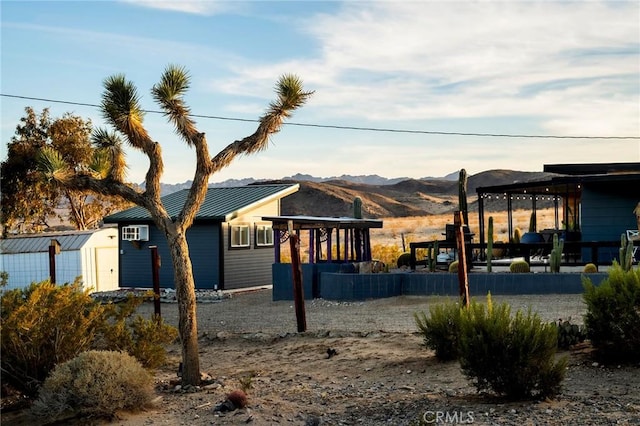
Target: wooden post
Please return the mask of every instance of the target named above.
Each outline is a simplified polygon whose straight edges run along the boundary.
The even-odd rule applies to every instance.
[[[454,213],[454,222],[456,233],[456,238],[458,254],[458,275],[460,296],[462,305],[468,308],[470,303],[469,296],[469,291],[467,271],[467,260],[465,248],[464,233],[464,224],[461,210]]]
[[[55,239],[51,239],[50,244],[48,249],[49,257],[49,262],[50,282],[54,285],[56,282],[56,268],[55,255],[60,253],[60,246],[59,242]]]
[[[149,246],[151,253],[152,278],[154,297],[154,314],[156,321],[160,321],[161,317],[160,291],[159,274],[160,260],[157,249],[157,246]]]
[[[300,261],[300,251],[299,236],[294,232],[293,225],[293,221],[289,221],[288,226],[289,226],[291,259],[292,269],[293,289],[294,301],[298,332],[306,332],[306,323],[304,299],[304,291],[302,283],[302,273]]]

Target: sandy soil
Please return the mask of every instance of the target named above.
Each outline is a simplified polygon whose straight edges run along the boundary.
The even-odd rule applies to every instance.
[[[157,406],[138,413],[121,413],[112,424],[127,426],[160,425],[266,425],[277,424],[310,425],[318,424],[411,425],[436,423],[435,415],[450,423],[517,425],[569,425],[640,424],[640,370],[639,366],[596,365],[589,356],[590,348],[586,344],[560,354],[569,356],[570,364],[562,393],[553,401],[507,402],[478,392],[461,373],[458,362],[438,363],[432,352],[424,347],[413,323],[411,314],[443,299],[439,297],[403,297],[352,303],[318,300],[306,303],[308,332],[296,333],[295,314],[290,302],[272,302],[270,289],[235,295],[218,303],[201,303],[198,307],[202,371],[212,376],[211,384],[197,389],[177,388],[177,367],[180,360],[180,348],[176,345],[169,348],[169,363],[156,372],[157,392],[161,399]],[[585,310],[579,295],[494,297],[494,302],[508,301],[515,308],[533,307],[546,321],[571,316],[579,323]],[[248,408],[223,413],[215,411],[215,407],[224,401],[229,392],[240,387],[242,381],[250,383]],[[176,304],[162,304],[165,321],[174,322],[177,318]],[[2,424],[23,424],[18,417],[3,416]],[[141,313],[146,315],[154,311],[151,303],[141,306]],[[328,358],[327,349],[336,350],[336,354]],[[87,418],[75,424],[92,424]]]

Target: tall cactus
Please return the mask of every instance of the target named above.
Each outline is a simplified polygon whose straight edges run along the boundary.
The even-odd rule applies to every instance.
[[[362,199],[359,197],[355,197],[353,203],[354,214],[354,218],[361,219],[362,219]]]
[[[533,233],[537,232],[537,221],[536,212],[534,211],[531,213],[529,225],[529,231],[527,232],[531,232]]]
[[[558,234],[553,234],[553,248],[550,255],[550,271],[556,273],[560,272],[560,267],[562,258],[562,254],[564,247],[564,240],[558,238]]]
[[[435,272],[437,263],[437,257],[439,253],[438,241],[436,239],[431,245],[430,243],[427,249],[427,265],[429,269],[430,272]]]
[[[467,196],[467,173],[465,169],[461,169],[459,173],[459,183],[458,181],[459,187],[459,209],[462,213],[464,222],[464,225],[469,225],[468,215]]]
[[[627,239],[626,235],[623,233],[621,236],[621,246],[619,250],[620,256],[620,265],[624,271],[630,271],[632,267],[633,257],[633,242]]]
[[[493,237],[494,239],[493,232],[493,218],[491,215],[488,220],[488,233],[487,252],[486,256],[487,260],[487,272],[492,272],[492,267]]]

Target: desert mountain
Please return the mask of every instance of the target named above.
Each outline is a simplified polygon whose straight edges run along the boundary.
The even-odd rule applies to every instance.
[[[280,183],[300,183],[300,190],[282,200],[282,215],[343,216],[352,216],[352,204],[355,197],[360,197],[363,202],[363,216],[370,218],[420,216],[453,212],[458,208],[458,171],[441,178],[429,177],[419,179],[403,178],[388,179],[377,175],[363,175],[359,176],[343,175],[338,177],[322,178],[304,174],[298,174],[277,180],[256,180],[252,178],[236,179],[210,184],[211,187],[243,186],[249,184]],[[541,172],[528,172],[498,169],[486,171],[469,176],[467,189],[469,210],[477,210],[476,188],[542,179],[552,174]],[[183,189],[189,189],[191,181],[177,184],[162,184],[162,191],[164,195]],[[489,203],[484,207],[488,210],[503,210],[507,207],[500,203]]]

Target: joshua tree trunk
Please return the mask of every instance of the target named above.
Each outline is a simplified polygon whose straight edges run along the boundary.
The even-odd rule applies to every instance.
[[[182,372],[182,382],[188,384],[196,384],[200,382],[200,372],[198,348],[198,335],[196,311],[196,301],[194,281],[188,246],[185,233],[175,233],[167,236],[173,264],[175,285],[179,312],[179,335],[181,340],[183,365]]]

